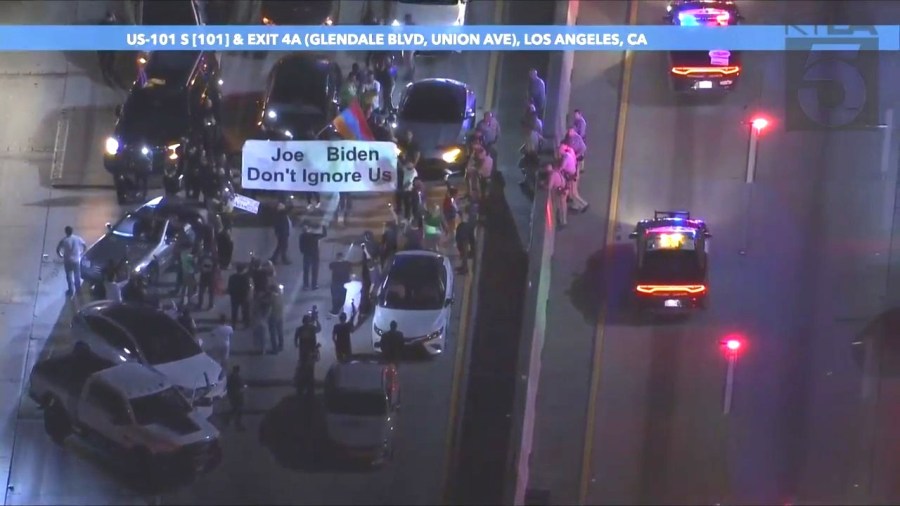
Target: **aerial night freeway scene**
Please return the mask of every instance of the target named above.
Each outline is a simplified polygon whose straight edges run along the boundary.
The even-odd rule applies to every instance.
[[[0,467],[5,505],[158,504],[381,504],[651,505],[899,504],[900,498],[900,278],[897,193],[900,54],[896,51],[900,2],[851,0],[0,0],[0,267]],[[2,51],[4,30],[32,25],[153,31],[244,29],[258,47]],[[365,41],[367,30],[405,33],[436,26],[449,40],[472,28],[496,29],[504,51],[367,46],[350,50],[285,48],[271,34],[287,29],[316,30],[321,41],[350,27]],[[654,46],[653,28],[687,40],[702,33],[736,33],[734,47]],[[519,40],[550,41],[541,26],[593,48],[515,48]],[[753,50],[745,28],[775,29],[784,51]]]

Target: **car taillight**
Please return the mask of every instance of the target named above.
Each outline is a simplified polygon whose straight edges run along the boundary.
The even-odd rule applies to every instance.
[[[740,73],[740,66],[725,66],[721,67],[711,66],[706,67],[672,67],[671,72],[677,75],[688,76],[692,74],[708,74],[733,75]]]
[[[635,288],[637,292],[650,295],[659,294],[675,294],[679,293],[696,294],[704,293],[706,290],[706,285],[639,285]]]

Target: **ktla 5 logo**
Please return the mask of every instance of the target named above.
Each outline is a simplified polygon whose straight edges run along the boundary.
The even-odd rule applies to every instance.
[[[785,35],[786,62],[786,129],[791,130],[851,129],[872,128],[878,121],[878,57],[879,43],[878,32],[874,26],[840,26],[808,27],[786,26]]]

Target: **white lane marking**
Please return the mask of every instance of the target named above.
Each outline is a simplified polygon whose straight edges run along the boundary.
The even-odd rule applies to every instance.
[[[66,150],[70,124],[68,116],[63,112],[58,119],[52,159],[50,176],[51,184],[62,179],[65,159],[65,152]]]

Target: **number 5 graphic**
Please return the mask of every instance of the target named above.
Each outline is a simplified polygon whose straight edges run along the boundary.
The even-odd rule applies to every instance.
[[[801,82],[796,91],[798,104],[809,119],[827,128],[839,128],[853,123],[862,113],[868,99],[865,80],[858,68],[846,60],[821,52],[816,52],[814,44],[807,58]],[[858,59],[860,51],[855,51],[852,59]]]

